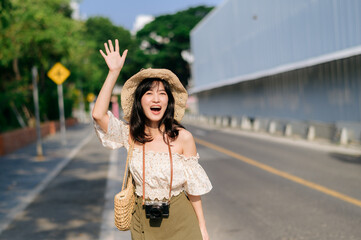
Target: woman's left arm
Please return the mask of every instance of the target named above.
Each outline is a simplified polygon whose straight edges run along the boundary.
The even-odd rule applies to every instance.
[[[199,225],[203,239],[204,240],[209,240],[208,232],[207,232],[205,220],[203,212],[202,205],[201,196],[193,195],[187,193],[188,196],[195,212],[198,219]],[[183,129],[181,134],[180,134],[183,147],[183,154],[186,156],[196,156],[197,152],[195,142],[193,137],[191,133],[184,129]]]
[[[198,219],[199,225],[203,239],[204,240],[209,240],[209,236],[206,227],[205,219],[204,217],[202,205],[201,196],[196,196],[188,194],[187,194],[193,207],[195,212]]]

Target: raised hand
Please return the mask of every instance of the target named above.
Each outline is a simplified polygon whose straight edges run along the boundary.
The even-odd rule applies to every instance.
[[[100,51],[101,54],[105,60],[107,65],[109,69],[109,71],[118,71],[120,72],[124,64],[127,54],[128,50],[125,50],[122,55],[123,56],[120,56],[119,49],[119,43],[117,38],[115,41],[115,51],[111,40],[108,40],[108,44],[106,43],[104,43],[106,54],[101,50]],[[108,46],[109,43],[109,48]]]

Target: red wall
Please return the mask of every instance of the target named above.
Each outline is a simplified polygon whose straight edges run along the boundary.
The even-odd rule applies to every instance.
[[[19,129],[1,134],[0,135],[0,156],[5,155],[25,146],[36,141],[37,138],[36,133],[36,128],[25,127],[27,128]],[[60,128],[60,125],[58,121],[50,121],[41,124],[41,133],[42,137],[55,134]],[[75,125],[77,122],[77,120],[73,118],[66,119],[66,125],[67,127]]]

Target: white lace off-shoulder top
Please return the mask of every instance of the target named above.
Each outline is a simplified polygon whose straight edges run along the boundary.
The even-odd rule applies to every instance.
[[[195,156],[187,157],[181,154],[176,153],[172,153],[173,161],[173,179],[171,195],[175,196],[184,191],[192,195],[202,195],[208,193],[212,188],[211,182],[204,170],[198,162],[199,158],[199,153]],[[160,152],[146,151],[145,156],[145,198],[153,200],[157,199],[160,200],[169,198],[170,169],[169,152]],[[118,119],[108,110],[109,122],[106,134],[95,121],[93,121],[96,133],[103,146],[110,149],[116,149],[124,146],[129,151],[129,126],[122,121]],[[135,182],[136,188],[136,193],[139,197],[143,195],[143,191],[142,187],[143,183],[142,175],[143,163],[143,157],[142,150],[134,148],[133,152],[133,156],[130,161],[129,168]]]

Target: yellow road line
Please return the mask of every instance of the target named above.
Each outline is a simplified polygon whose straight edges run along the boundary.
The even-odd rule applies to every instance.
[[[302,185],[321,192],[334,197],[355,205],[361,208],[361,201],[357,199],[348,196],[333,190],[317,184],[306,180],[288,173],[274,168],[246,157],[211,143],[197,138],[194,138],[196,142],[202,145],[227,155],[264,170],[268,172],[284,178],[300,184]]]

